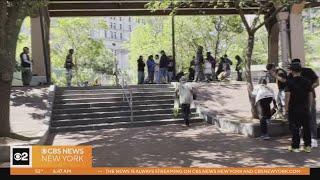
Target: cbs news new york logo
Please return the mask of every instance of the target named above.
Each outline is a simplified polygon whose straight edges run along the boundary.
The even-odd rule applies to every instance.
[[[13,167],[18,167],[25,168],[32,167],[32,146],[11,146],[10,149],[10,166]]]

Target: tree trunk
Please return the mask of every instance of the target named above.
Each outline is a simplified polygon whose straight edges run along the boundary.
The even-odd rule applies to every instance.
[[[251,74],[251,69],[252,55],[254,46],[254,42],[255,36],[254,38],[254,33],[248,33],[248,40],[246,56],[245,63],[245,75],[247,83],[247,89],[249,97],[249,101],[250,101],[252,117],[254,118],[258,118],[257,109],[256,111],[255,102],[255,98],[251,95],[253,88],[253,86]]]
[[[1,99],[0,108],[0,136],[10,136],[10,93],[12,80],[15,67],[15,59],[17,43],[18,37],[20,30],[22,24],[23,18],[18,20],[17,17],[9,17],[7,21],[8,21],[7,25],[5,29],[4,33],[0,34],[0,38],[5,40],[6,44],[1,44],[0,53],[0,101]]]
[[[10,116],[9,118],[10,110],[9,112],[10,104],[10,91],[11,83],[0,80],[0,97],[1,101],[0,106],[0,137],[3,136],[8,136],[10,133]]]

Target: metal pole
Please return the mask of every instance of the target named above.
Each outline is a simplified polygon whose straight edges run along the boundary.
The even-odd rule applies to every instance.
[[[131,114],[130,119],[132,123],[133,121],[133,107],[132,94],[132,89],[130,89],[130,106]]]
[[[174,19],[175,15],[173,13],[172,18],[172,53],[174,65],[174,69],[173,73],[175,76],[176,72],[176,60],[175,45],[175,20],[174,22],[175,18]]]

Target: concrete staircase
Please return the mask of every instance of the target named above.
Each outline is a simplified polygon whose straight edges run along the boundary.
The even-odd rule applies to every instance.
[[[127,88],[132,89],[133,109],[133,123],[130,120],[131,111],[127,101],[123,101],[122,88],[113,86],[105,87],[83,87],[57,88],[55,96],[50,131],[53,132],[62,132],[116,128],[134,127],[138,126],[161,125],[166,124],[183,123],[184,121],[181,113],[175,118],[173,114],[174,100],[174,88],[170,85],[132,85]],[[195,112],[193,108],[191,118],[191,123],[196,122],[201,122],[202,120]]]

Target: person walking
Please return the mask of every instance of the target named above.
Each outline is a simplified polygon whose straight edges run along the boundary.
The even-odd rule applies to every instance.
[[[145,64],[143,60],[143,56],[139,56],[139,59],[137,60],[138,68],[138,84],[143,84],[144,82],[144,72]]]
[[[148,58],[147,62],[148,72],[148,79],[149,83],[153,84],[154,82],[154,76],[155,68],[156,64],[153,58],[153,55],[150,55]]]
[[[287,149],[292,152],[300,152],[300,131],[301,127],[303,128],[302,133],[303,131],[303,138],[304,144],[303,151],[307,152],[311,152],[311,143],[310,120],[310,116],[311,104],[313,99],[312,86],[311,82],[305,78],[301,76],[302,68],[300,63],[291,63],[289,68],[291,75],[292,73],[292,78],[288,79],[287,85],[285,89],[285,114],[289,121],[289,125],[292,136],[292,141],[291,146]]]
[[[270,106],[271,102],[274,102],[274,106],[276,106],[275,100],[274,99],[275,95],[273,91],[270,87],[267,86],[267,80],[263,78],[259,80],[259,84],[255,86],[253,91],[252,94],[255,98],[255,104],[257,109],[260,122],[260,126],[261,134],[260,138],[264,140],[269,140],[270,138],[269,134],[268,133],[268,129],[267,122],[270,122],[271,118],[272,115]]]
[[[191,114],[190,105],[192,103],[194,91],[190,84],[189,84],[184,76],[183,75],[180,79],[180,82],[178,86],[175,91],[179,98],[179,102],[181,106],[184,119],[185,123],[185,125],[189,127],[190,121],[189,123],[190,117],[190,112]]]
[[[243,61],[239,55],[236,55],[235,58],[237,61],[236,67],[235,69],[237,72],[237,81],[242,81],[243,64]]]
[[[32,72],[31,65],[32,67],[32,62],[29,55],[29,48],[24,46],[23,51],[20,55],[21,65],[22,80],[23,86],[29,86],[32,78]]]
[[[65,63],[64,68],[65,66],[66,72],[67,86],[70,87],[72,83],[73,71],[74,66],[73,59],[74,49],[69,49],[69,52],[67,56],[66,57]]]

